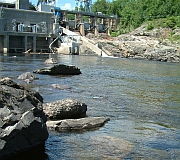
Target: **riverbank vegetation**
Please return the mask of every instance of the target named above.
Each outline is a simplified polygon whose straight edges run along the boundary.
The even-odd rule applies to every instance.
[[[114,15],[118,16],[120,19],[117,29],[113,34],[111,35],[116,36],[123,33],[127,33],[139,27],[146,22],[147,26],[147,30],[151,30],[155,28],[172,28],[170,29],[180,28],[180,1],[178,0],[114,0],[110,2],[106,0],[98,0],[93,4],[92,9],[93,7],[93,12],[97,12],[101,11],[103,14]],[[180,38],[179,36],[176,36],[176,38]]]

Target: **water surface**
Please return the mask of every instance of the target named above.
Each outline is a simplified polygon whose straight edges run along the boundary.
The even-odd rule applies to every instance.
[[[80,132],[50,132],[49,138],[46,142],[46,153],[49,160],[75,160],[126,159],[179,159],[180,155],[180,63],[167,63],[151,61],[113,58],[107,58],[92,56],[50,55],[58,60],[58,63],[69,65],[74,65],[81,69],[82,74],[73,76],[62,76],[36,75],[39,79],[30,84],[17,80],[17,77],[24,72],[32,72],[33,70],[45,67],[44,61],[51,56],[47,55],[39,55],[9,54],[0,56],[0,77],[4,77],[8,76],[19,83],[39,92],[44,97],[44,103],[67,98],[74,98],[87,104],[88,107],[87,116],[105,116],[110,118],[110,121],[100,128],[92,131]],[[58,84],[71,87],[71,89],[60,90],[52,88],[51,84]]]

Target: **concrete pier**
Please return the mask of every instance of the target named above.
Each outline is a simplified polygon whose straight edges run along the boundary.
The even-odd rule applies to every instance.
[[[33,52],[36,52],[36,36],[33,36]]]
[[[4,53],[8,53],[9,51],[9,35],[4,35],[4,44],[3,51]]]

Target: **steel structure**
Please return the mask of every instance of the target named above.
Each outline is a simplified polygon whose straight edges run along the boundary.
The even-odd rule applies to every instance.
[[[91,12],[92,10],[92,0],[75,0],[76,6],[78,9],[78,11],[81,11],[81,9],[83,6],[86,12]]]
[[[57,0],[39,0],[37,4],[37,5],[41,3],[42,4],[49,4],[55,6],[56,4],[55,5],[56,1]]]

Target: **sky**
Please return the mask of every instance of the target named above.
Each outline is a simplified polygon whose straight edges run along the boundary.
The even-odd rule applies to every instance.
[[[76,5],[75,0],[56,0],[56,6],[62,8],[60,9],[65,9],[70,10],[74,9]],[[16,0],[0,0],[0,2],[13,2]],[[33,3],[32,4],[36,5],[38,1],[39,0],[28,0]]]

